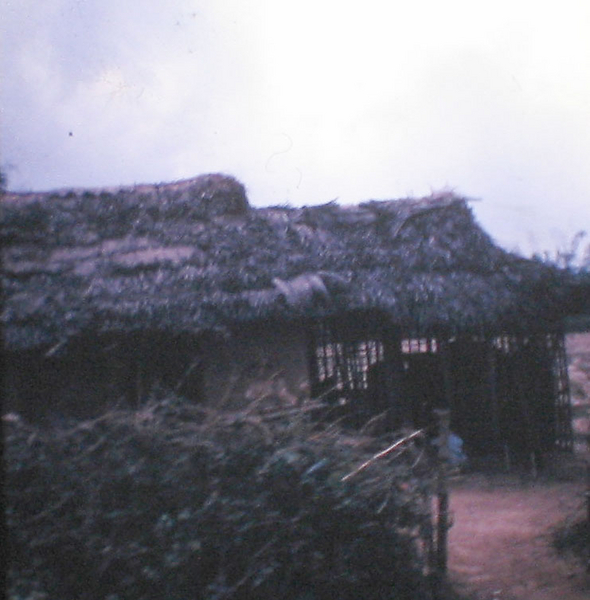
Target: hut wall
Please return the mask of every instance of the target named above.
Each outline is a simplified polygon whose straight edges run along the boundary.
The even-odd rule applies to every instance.
[[[528,457],[532,453],[544,452],[553,448],[558,440],[556,433],[556,406],[554,364],[556,358],[551,341],[556,337],[545,333],[525,336],[504,335],[494,338],[489,338],[462,336],[449,343],[450,352],[452,427],[464,440],[469,451],[477,456],[509,451],[511,455]]]
[[[560,335],[539,333],[524,336],[504,335],[496,337],[465,335],[449,339],[413,338],[403,339],[401,345],[403,359],[402,396],[410,407],[413,426],[422,427],[432,424],[432,408],[447,406],[451,411],[451,429],[464,440],[468,452],[474,456],[508,452],[514,457],[527,457],[548,451],[557,446],[567,448],[569,426],[566,382],[556,371],[556,361]]]
[[[203,394],[205,401],[217,406],[223,405],[233,409],[266,396],[274,396],[287,403],[295,403],[304,391],[308,389],[309,377],[307,354],[307,336],[305,327],[294,324],[261,323],[256,325],[237,329],[226,340],[216,340],[203,348],[204,363],[203,384]]]
[[[137,407],[147,400],[156,388],[165,391],[170,390],[192,401],[199,401],[202,397],[202,360],[199,341],[192,337],[172,338],[159,334],[142,333],[133,335],[102,337],[86,336],[70,341],[62,347],[43,351],[5,353],[3,357],[5,376],[5,394],[3,410],[17,412],[28,420],[40,422],[49,422],[66,418],[91,418],[112,407]]]
[[[561,390],[554,366],[560,338],[546,334],[489,338],[463,336],[449,341],[402,339],[393,328],[358,319],[349,324],[342,321],[313,326],[308,323],[264,323],[239,328],[228,338],[173,337],[143,331],[134,335],[72,339],[66,346],[38,352],[4,353],[4,412],[17,411],[29,420],[47,421],[69,416],[88,419],[113,406],[139,407],[156,388],[173,391],[191,401],[236,408],[269,395],[291,405],[305,394],[333,396],[334,405],[362,425],[377,414],[387,413],[387,427],[397,427],[411,420],[414,426],[427,426],[433,408],[446,405],[452,410],[452,429],[464,439],[469,453],[488,454],[508,449],[515,456],[550,450],[557,443],[566,448],[571,439],[569,392]]]
[[[507,337],[499,338],[497,359],[498,369],[498,389],[500,416],[500,425],[504,444],[516,455],[542,452],[549,450],[559,444],[561,440],[556,428],[560,398],[556,394],[556,356],[554,341],[562,336],[540,334],[534,336]],[[569,394],[565,404],[569,407]]]
[[[128,387],[126,370],[117,359],[116,352],[106,353],[96,351],[96,347],[77,344],[66,352],[58,355],[49,355],[45,352],[24,352],[6,353],[3,358],[5,375],[4,412],[17,412],[30,421],[49,422],[69,417],[88,418],[97,414],[109,407],[116,405],[125,399]]]
[[[402,389],[403,367],[399,332],[390,322],[386,315],[371,313],[360,313],[336,319],[318,319],[309,324],[309,366],[312,396],[320,399],[330,406],[329,417],[359,427],[370,421],[375,431],[381,428],[387,430],[398,428],[412,418]]]

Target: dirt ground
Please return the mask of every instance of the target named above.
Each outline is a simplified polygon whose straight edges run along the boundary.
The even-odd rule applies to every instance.
[[[449,582],[460,598],[479,600],[588,600],[590,596],[590,577],[581,561],[572,555],[558,554],[552,543],[556,528],[579,520],[585,516],[584,477],[579,477],[577,481],[558,481],[550,480],[524,481],[516,476],[493,476],[473,475],[461,477],[453,483],[451,494],[451,511],[454,523],[449,533]]]
[[[590,600],[590,575],[581,561],[572,555],[559,554],[552,544],[556,530],[585,518],[586,465],[590,463],[590,449],[586,442],[590,429],[590,333],[569,335],[566,339],[574,421],[576,453],[568,458],[555,457],[547,469],[537,480],[513,474],[485,475],[481,474],[463,475],[452,481],[450,507],[454,523],[449,532],[449,582],[460,599],[479,600]]]

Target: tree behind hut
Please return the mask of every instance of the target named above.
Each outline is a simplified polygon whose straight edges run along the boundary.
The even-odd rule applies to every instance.
[[[575,272],[582,273],[590,273],[590,244],[588,241],[588,232],[580,229],[571,239],[565,247],[560,248],[556,248],[553,252],[545,251],[541,254],[535,254],[535,258],[552,265]]]

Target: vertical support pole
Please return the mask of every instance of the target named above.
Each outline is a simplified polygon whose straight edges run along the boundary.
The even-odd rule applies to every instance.
[[[411,416],[409,413],[409,404],[406,398],[406,394],[402,393],[403,369],[403,363],[401,353],[401,336],[399,331],[389,324],[385,330],[384,341],[384,354],[386,395],[388,410],[388,424],[391,429],[400,428],[411,422]]]
[[[572,419],[571,396],[569,385],[569,379],[565,341],[563,332],[552,334],[553,365],[555,404],[555,444],[558,449],[573,452],[573,438]]]
[[[510,448],[507,442],[504,442],[503,446],[504,458],[504,467],[506,472],[509,473],[511,470],[511,461]]]
[[[486,344],[488,375],[488,384],[490,404],[491,411],[494,451],[501,451],[505,445],[505,442],[500,423],[500,413],[497,389],[496,366],[496,352],[493,338],[486,339]]]
[[[498,403],[499,415],[503,415],[502,410],[509,412],[514,401],[514,397],[509,393],[512,389],[511,381],[511,374],[506,364],[509,359],[512,350],[509,336],[504,333],[495,338],[494,365],[494,383],[496,391],[496,398]],[[501,432],[501,448],[503,455],[505,472],[510,472],[511,468],[511,448],[510,427],[504,427]],[[506,413],[504,413],[504,420],[506,420]]]
[[[442,579],[446,575],[448,558],[447,543],[449,524],[449,498],[447,480],[447,467],[449,456],[450,412],[448,409],[438,409],[433,411],[437,422],[438,436],[435,441],[438,448],[437,467],[437,514],[436,537],[436,556],[435,565],[437,578]]]
[[[324,355],[325,349],[321,345],[322,351],[321,356],[318,356],[317,347],[318,349],[318,327],[315,322],[310,320],[306,324],[307,359],[308,377],[307,383],[309,388],[309,394],[311,398],[315,397],[317,390],[317,386],[319,379],[319,370],[318,363],[321,359],[324,372],[327,375],[327,369]]]
[[[438,345],[440,356],[440,362],[442,371],[444,400],[445,400],[446,406],[449,412],[449,420],[453,410],[453,400],[451,362],[450,349],[448,340],[441,335],[438,339]]]
[[[522,336],[516,337],[516,345],[513,359],[518,376],[514,377],[513,383],[516,396],[520,409],[524,428],[525,454],[529,461],[530,473],[534,480],[537,476],[537,471],[536,454],[538,450],[535,415],[532,412],[528,396],[531,392],[530,385],[530,374],[527,362],[531,361],[530,350],[527,346],[527,340]]]

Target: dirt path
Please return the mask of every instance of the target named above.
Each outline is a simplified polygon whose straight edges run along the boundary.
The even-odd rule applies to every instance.
[[[475,600],[590,600],[590,579],[581,563],[574,559],[558,555],[551,545],[553,529],[569,520],[580,519],[584,514],[584,486],[582,482],[544,482],[524,483],[515,477],[485,477],[480,475],[465,477],[454,483],[451,495],[451,509],[455,520],[449,535],[449,577],[454,589],[463,596]]]

